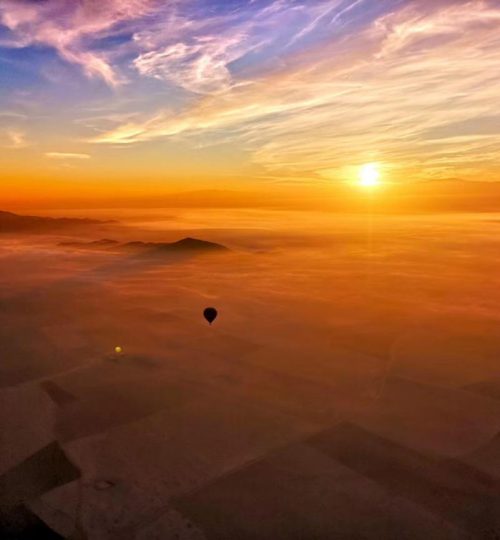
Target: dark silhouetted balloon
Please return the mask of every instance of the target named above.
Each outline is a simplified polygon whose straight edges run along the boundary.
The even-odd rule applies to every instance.
[[[217,317],[218,313],[216,309],[212,307],[209,307],[205,309],[203,313],[205,318],[211,325],[213,322]]]

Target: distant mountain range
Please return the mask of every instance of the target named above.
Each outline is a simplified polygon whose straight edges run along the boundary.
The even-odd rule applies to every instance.
[[[104,239],[88,242],[63,242],[59,244],[60,246],[93,249],[105,249],[112,248],[143,255],[157,255],[179,253],[207,252],[228,251],[228,248],[220,244],[194,238],[187,237],[178,241],[169,243],[165,242],[149,242],[135,241],[124,243],[119,243],[118,241],[110,239]]]
[[[102,248],[107,248],[119,245],[119,242],[114,240],[108,239],[101,239],[97,240],[88,242],[76,241],[69,241],[61,242],[57,245],[64,247],[91,248],[99,249]]]
[[[44,232],[64,229],[74,227],[102,224],[107,222],[88,219],[72,218],[56,218],[32,216],[20,215],[4,211],[0,211],[0,233],[21,232]]]
[[[225,246],[212,242],[188,237],[175,242],[148,242],[136,241],[121,243],[112,239],[105,238],[88,242],[76,241],[61,242],[59,246],[87,249],[105,250],[111,248],[125,251],[138,255],[152,256],[165,254],[228,251]],[[52,232],[84,226],[112,223],[111,221],[101,221],[89,219],[71,218],[56,218],[20,215],[0,210],[0,233],[29,232],[27,233]]]

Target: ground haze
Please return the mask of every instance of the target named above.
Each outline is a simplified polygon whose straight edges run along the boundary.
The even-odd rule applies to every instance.
[[[269,540],[353,538],[392,539],[494,539],[500,534],[500,354],[499,319],[500,279],[494,271],[500,259],[500,217],[494,213],[411,216],[353,215],[303,211],[170,209],[140,211],[53,212],[51,216],[93,218],[77,231],[61,229],[40,234],[3,233],[0,238],[0,422],[1,522],[7,531],[45,528],[65,538],[126,539]],[[227,248],[164,249],[160,256],[144,257],[122,247],[130,242],[167,246],[188,237]],[[207,305],[216,307],[220,315],[211,327],[202,316]]]

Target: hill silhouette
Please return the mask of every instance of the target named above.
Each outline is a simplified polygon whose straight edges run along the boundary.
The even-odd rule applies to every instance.
[[[93,241],[89,242],[75,241],[70,241],[60,242],[58,245],[65,247],[70,247],[93,248],[106,248],[114,246],[120,243],[114,240],[108,239],[101,239]]]
[[[57,218],[22,215],[4,211],[0,211],[0,233],[19,232],[44,232],[74,227],[101,224],[109,222],[95,220],[84,218]]]
[[[220,244],[190,237],[185,238],[174,242],[153,242],[133,241],[120,244],[118,241],[110,239],[104,239],[87,242],[73,241],[75,242],[61,242],[59,246],[95,249],[101,249],[114,248],[140,255],[152,255],[173,254],[228,251],[228,248]]]
[[[165,242],[129,242],[119,247],[123,249],[150,254],[175,253],[188,252],[215,251],[227,251],[228,248],[220,244],[212,242],[189,237],[187,237],[178,241],[169,243]]]

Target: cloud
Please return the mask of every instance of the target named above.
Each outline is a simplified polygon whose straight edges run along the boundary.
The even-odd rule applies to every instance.
[[[180,43],[168,46],[161,50],[142,54],[134,60],[134,65],[140,74],[170,81],[190,91],[201,93],[207,93],[228,88],[231,83],[231,75],[228,68],[228,64],[239,57],[241,53],[238,46],[242,39],[237,35],[223,41],[215,36],[204,36],[191,45]]]
[[[317,30],[321,23],[326,21],[329,26],[338,21],[345,15],[364,2],[366,0],[354,0],[343,7],[341,2],[337,2],[333,3],[327,2],[324,9],[322,9],[316,17],[306,26],[292,37],[290,44],[300,41],[301,39]]]
[[[294,41],[290,36],[301,37],[316,30],[318,39],[322,37],[319,27],[333,24],[336,19],[361,2],[358,0],[345,8],[343,0],[328,0],[308,2],[284,2],[280,0],[274,2],[246,4],[235,10],[229,10],[223,14],[208,14],[199,16],[186,10],[180,13],[175,5],[170,12],[166,22],[162,19],[161,26],[134,34],[134,42],[143,51],[132,63],[140,74],[169,82],[192,92],[201,93],[221,92],[245,80],[245,70],[251,71],[255,63],[261,68],[274,56],[290,49]],[[331,14],[334,20],[326,19],[326,14]],[[163,27],[166,23],[168,30]]]
[[[0,146],[7,149],[20,149],[29,146],[25,132],[16,128],[6,128],[0,135]]]
[[[88,154],[76,153],[54,152],[48,152],[44,154],[48,159],[63,160],[86,160],[92,157]]]
[[[0,110],[0,118],[8,119],[21,120],[26,120],[27,116],[23,114],[14,112],[12,111],[4,111]]]
[[[225,89],[234,83],[232,63],[242,60],[248,63],[249,55],[256,53],[253,63],[261,64],[263,60],[291,47],[295,41],[312,35],[319,39],[332,32],[332,25],[363,1],[321,0],[286,2],[279,0],[265,0],[218,8],[212,4],[194,0],[182,2],[175,0],[109,0],[105,2],[90,0],[71,2],[64,0],[45,0],[41,3],[22,0],[4,0],[0,5],[0,24],[10,30],[10,34],[1,38],[1,45],[5,47],[23,47],[40,44],[51,47],[66,61],[80,65],[89,76],[103,78],[110,86],[117,86],[126,81],[124,73],[129,67],[123,57],[133,56],[131,64],[139,75],[163,80],[195,93],[207,93]],[[113,46],[106,38],[120,38]]]
[[[355,165],[374,161],[384,163],[389,174],[401,179],[420,170],[423,179],[488,175],[500,164],[496,103],[500,90],[500,79],[495,75],[500,61],[500,6],[494,0],[388,0],[380,3],[363,0],[257,0],[250,2],[204,2],[200,0],[120,0],[42,1],[6,0],[0,3],[0,22],[9,30],[1,40],[5,47],[50,46],[61,57],[114,87],[132,83],[114,94],[114,102],[96,101],[92,104],[117,113],[73,121],[85,129],[91,142],[103,145],[124,145],[174,139],[191,148],[227,142],[247,154],[265,177],[295,178],[321,178],[324,170],[332,177],[343,178],[346,163]]]
[[[123,81],[112,64],[107,51],[94,51],[88,42],[110,35],[119,24],[145,16],[153,10],[156,4],[155,0],[106,0],[106,2],[98,2],[94,0],[83,0],[76,2],[69,2],[65,0],[46,0],[42,2],[35,2],[19,0],[4,0],[0,5],[0,23],[11,31],[12,35],[3,45],[13,47],[23,47],[40,44],[54,48],[63,59],[82,66],[87,75],[100,77],[113,87]]]
[[[222,129],[251,152],[255,162],[278,174],[314,174],[322,170],[340,168],[344,163],[378,161],[398,165],[392,168],[400,176],[418,168],[426,178],[457,176],[459,168],[467,177],[482,172],[500,159],[499,147],[500,137],[496,130],[480,133],[480,119],[496,115],[496,96],[500,95],[500,79],[495,75],[500,59],[500,7],[492,2],[474,0],[467,2],[411,2],[380,14],[349,34],[332,34],[329,39],[300,53],[282,57],[282,63],[274,62],[274,69],[226,85],[223,70],[213,79],[223,81],[214,92],[190,103],[188,107],[178,112],[162,111],[140,121],[125,123],[94,138],[93,142],[103,144],[129,144],[179,136],[195,138],[205,133],[218,134]],[[469,125],[467,138],[436,138],[440,127],[465,122]],[[191,70],[178,75],[185,80],[192,81]],[[153,74],[160,64],[153,62],[148,67]],[[185,56],[193,52],[184,48],[179,54]],[[173,68],[167,55],[167,73]],[[474,136],[475,121],[479,129]]]
[[[14,148],[21,148],[27,146],[26,137],[26,136],[23,132],[17,131],[8,131],[7,134],[11,142],[11,147]]]
[[[27,130],[27,116],[12,110],[8,110],[0,109],[0,147],[6,149],[13,149],[13,150],[25,148],[31,144],[28,139]]]

